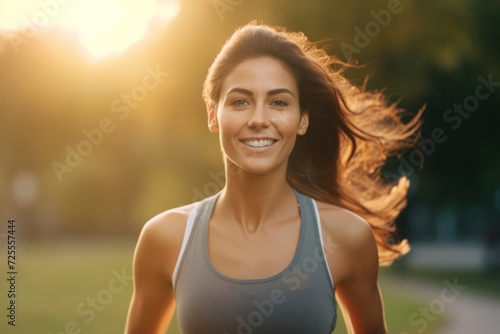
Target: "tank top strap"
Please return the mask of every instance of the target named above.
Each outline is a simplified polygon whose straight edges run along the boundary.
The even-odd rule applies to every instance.
[[[303,260],[301,261],[307,261],[311,256],[316,259],[321,259],[319,262],[327,276],[330,287],[334,289],[333,279],[328,265],[326,259],[326,251],[325,249],[322,235],[321,224],[319,213],[315,200],[295,190],[296,195],[299,206],[302,223],[301,228],[304,228],[303,238],[299,241],[303,244],[298,246],[304,248],[301,253]]]
[[[204,225],[208,225],[209,220],[214,207],[220,193],[220,192],[210,197],[208,197],[199,202],[194,205],[188,217],[180,252],[175,266],[172,279],[174,291],[177,285],[180,269],[183,265],[186,257],[186,253],[193,252],[196,254],[202,252],[203,241],[207,238],[204,234]],[[195,250],[191,250],[194,246]]]

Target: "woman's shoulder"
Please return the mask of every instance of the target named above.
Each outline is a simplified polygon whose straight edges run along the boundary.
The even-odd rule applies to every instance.
[[[134,261],[138,269],[146,272],[160,270],[171,279],[176,261],[181,248],[188,219],[190,213],[194,208],[196,203],[191,204],[165,211],[155,216],[145,223],[140,234],[135,253]]]
[[[336,285],[349,279],[362,276],[369,272],[377,271],[378,266],[378,258],[377,247],[374,234],[370,225],[367,221],[358,215],[348,210],[335,205],[318,201],[317,203],[321,224],[324,245],[328,261],[333,278]]]
[[[193,203],[183,206],[169,209],[153,217],[144,224],[141,234],[148,235],[153,238],[163,239],[164,241],[181,238],[182,239],[189,215],[198,203]]]
[[[328,203],[317,201],[318,209],[323,233],[329,238],[336,241],[334,242],[343,247],[351,252],[362,252],[373,249],[376,244],[372,228],[366,220],[351,211],[341,207]]]

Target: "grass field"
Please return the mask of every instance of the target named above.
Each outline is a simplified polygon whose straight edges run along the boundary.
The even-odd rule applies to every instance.
[[[0,325],[0,333],[13,334],[104,334],[123,333],[126,315],[132,292],[132,257],[135,244],[135,240],[119,240],[94,239],[90,240],[70,240],[63,242],[30,245],[20,242],[17,247],[16,327],[7,325],[8,288],[6,279],[2,279],[0,286],[0,308],[3,312]],[[413,333],[409,324],[409,316],[418,310],[422,303],[393,290],[382,274],[381,283],[386,311],[387,322],[391,333]],[[434,333],[446,320],[446,316],[442,316],[430,324],[425,333]],[[346,333],[340,316],[335,333]],[[174,323],[168,332],[170,334],[179,333]],[[5,269],[5,260],[1,259],[0,263]]]

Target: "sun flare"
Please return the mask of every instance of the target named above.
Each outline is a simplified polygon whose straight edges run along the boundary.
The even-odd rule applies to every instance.
[[[35,37],[38,31],[54,27],[58,27],[75,33],[80,43],[92,57],[99,58],[120,53],[139,41],[146,35],[149,25],[154,22],[167,22],[173,19],[179,12],[180,6],[177,0],[148,0],[134,1],[112,0],[26,0],[20,1],[0,0],[0,29],[4,31],[17,32],[23,40]]]

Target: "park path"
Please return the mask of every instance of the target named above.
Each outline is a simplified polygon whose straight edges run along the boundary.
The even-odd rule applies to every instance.
[[[419,325],[409,323],[407,332],[391,333],[392,334],[412,334],[416,333],[443,334],[500,334],[500,300],[497,298],[479,295],[470,291],[462,285],[462,289],[455,289],[455,296],[450,286],[453,286],[454,280],[460,285],[460,277],[452,277],[447,279],[448,283],[436,284],[390,275],[384,275],[384,285],[402,295],[406,295],[420,303],[422,307],[430,309],[435,308],[441,311],[438,307],[444,305],[444,311],[441,312],[450,320],[444,328],[435,333],[431,333],[424,329],[424,316],[415,317],[420,321]],[[429,311],[432,316],[440,317],[440,313],[433,313]],[[442,293],[445,288],[447,289],[444,299]],[[447,302],[445,298],[449,298]]]

